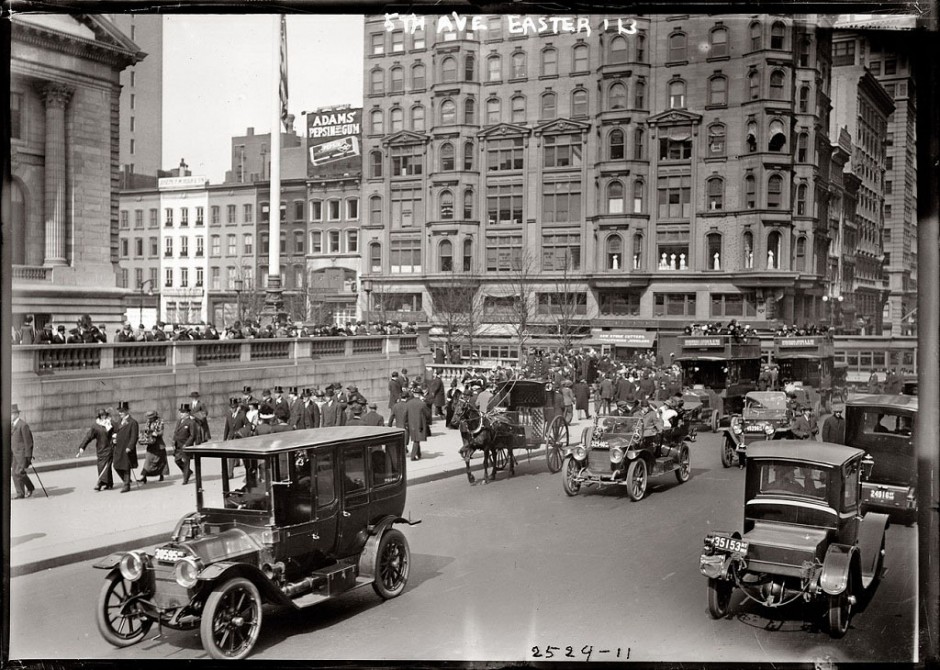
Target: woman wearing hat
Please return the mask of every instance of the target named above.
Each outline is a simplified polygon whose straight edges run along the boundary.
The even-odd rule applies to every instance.
[[[158,476],[161,482],[169,473],[166,448],[163,437],[164,425],[157,412],[152,410],[146,413],[146,419],[140,434],[139,443],[145,446],[146,452],[144,464],[140,473],[140,482],[147,484],[147,477]]]
[[[112,459],[112,428],[111,419],[107,411],[103,408],[98,408],[95,423],[91,426],[79,446],[76,458],[82,455],[88,444],[94,441],[96,448],[98,477],[94,490],[109,489],[113,488]]]

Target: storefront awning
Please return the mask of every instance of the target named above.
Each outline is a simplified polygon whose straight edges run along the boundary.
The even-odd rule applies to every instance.
[[[592,329],[591,336],[581,344],[594,346],[607,345],[621,347],[644,348],[653,348],[655,344],[656,333],[635,329],[614,329],[608,330]]]

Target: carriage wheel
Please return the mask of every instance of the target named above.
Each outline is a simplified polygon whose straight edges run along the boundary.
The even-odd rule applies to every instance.
[[[509,450],[505,448],[500,448],[495,451],[494,459],[495,457],[495,470],[502,470],[506,468],[508,464],[509,458]]]
[[[645,461],[639,458],[630,463],[626,474],[627,490],[629,498],[633,501],[639,501],[644,497],[647,486],[647,470]]]
[[[550,472],[555,473],[561,471],[563,460],[563,447],[569,446],[569,429],[567,424],[564,420],[563,416],[556,416],[549,425],[545,435],[546,453],[547,464]]]

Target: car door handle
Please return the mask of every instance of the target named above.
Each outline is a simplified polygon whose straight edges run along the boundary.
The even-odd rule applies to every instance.
[[[348,511],[343,511],[342,514],[343,517],[347,517],[347,518],[351,516],[351,513],[347,512]]]
[[[312,533],[311,536],[312,540],[319,540],[320,538],[320,536],[316,533]]]

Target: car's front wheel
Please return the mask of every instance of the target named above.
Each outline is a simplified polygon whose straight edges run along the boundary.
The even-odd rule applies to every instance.
[[[689,446],[683,445],[680,450],[678,458],[678,469],[675,470],[675,474],[677,479],[681,484],[689,480],[691,475],[690,454]]]
[[[725,617],[730,613],[733,590],[733,584],[728,581],[715,578],[708,578],[707,602],[709,615],[714,619],[720,619]]]
[[[733,441],[730,437],[726,435],[723,441],[721,451],[721,463],[724,468],[729,468],[733,465],[735,453],[735,446]]]
[[[575,479],[579,471],[580,467],[572,456],[568,455],[564,460],[563,468],[563,485],[565,492],[568,496],[575,496],[580,492],[581,483]]]
[[[833,638],[840,638],[844,636],[848,630],[851,613],[850,590],[848,586],[843,592],[837,595],[830,595],[828,606],[828,620],[830,636]]]
[[[640,501],[645,495],[648,480],[646,464],[641,458],[638,458],[631,462],[627,470],[626,479],[628,495],[632,501]]]
[[[223,660],[241,660],[249,655],[258,639],[262,621],[262,601],[258,588],[249,579],[237,577],[225,582],[212,591],[206,601],[200,626],[200,633],[203,646],[212,658]]]
[[[117,647],[127,647],[140,641],[151,628],[154,621],[142,612],[136,601],[137,595],[133,582],[124,580],[120,572],[116,571],[108,575],[99,594],[96,618],[99,631],[106,641]]]
[[[719,426],[719,413],[717,409],[711,411],[709,424],[711,431],[717,433]]]
[[[410,568],[410,548],[404,535],[396,529],[388,529],[383,535],[379,543],[374,571],[375,579],[372,584],[375,592],[384,599],[391,599],[401,594],[405,587],[408,579]]]

